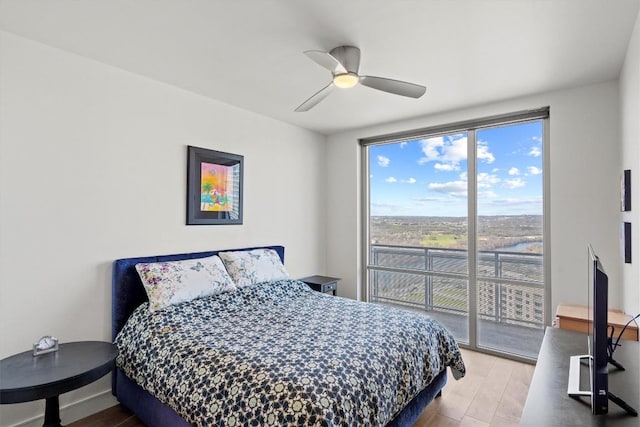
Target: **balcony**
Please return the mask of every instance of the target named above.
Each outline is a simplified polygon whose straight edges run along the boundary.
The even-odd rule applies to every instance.
[[[467,250],[387,245],[371,245],[371,254],[369,270],[370,301],[424,312],[446,326],[460,342],[468,342],[468,285],[469,279]],[[536,359],[545,329],[543,258],[541,254],[503,251],[479,251],[478,266],[476,277],[478,288],[477,308],[478,312],[478,346]]]

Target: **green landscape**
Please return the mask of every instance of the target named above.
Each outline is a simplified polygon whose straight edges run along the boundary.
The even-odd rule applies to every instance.
[[[391,216],[372,216],[370,222],[370,238],[372,244],[382,244],[406,246],[463,249],[467,249],[467,217]],[[542,215],[516,215],[512,216],[478,216],[478,249],[483,250],[515,250],[519,252],[536,253],[542,253],[543,227]]]

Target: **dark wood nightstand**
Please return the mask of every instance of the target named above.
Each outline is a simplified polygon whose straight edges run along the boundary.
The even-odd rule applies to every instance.
[[[336,294],[339,278],[316,275],[313,276],[311,276],[299,279],[301,281],[305,283],[309,286],[314,290],[319,292],[326,293],[332,292],[335,297]]]
[[[7,404],[46,399],[44,426],[49,427],[60,427],[59,404],[59,395],[73,390],[93,382],[110,372],[113,368],[115,359],[117,355],[117,348],[113,343],[94,341],[85,341],[60,344],[58,351],[33,357],[32,349],[0,360],[0,404]]]

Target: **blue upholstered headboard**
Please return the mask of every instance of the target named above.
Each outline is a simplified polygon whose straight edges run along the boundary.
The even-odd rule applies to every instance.
[[[194,253],[192,253],[142,257],[121,259],[114,261],[112,275],[112,339],[114,339],[118,333],[124,326],[132,312],[141,304],[149,300],[147,296],[139,276],[135,268],[135,264],[142,263],[172,261],[205,257],[217,254],[218,252],[233,251],[246,251],[261,248],[275,249],[284,264],[284,246],[267,246],[265,247],[258,247],[220,250]]]

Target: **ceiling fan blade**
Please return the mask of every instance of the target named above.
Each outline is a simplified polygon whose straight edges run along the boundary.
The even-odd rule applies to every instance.
[[[365,86],[382,91],[413,98],[419,98],[426,92],[426,87],[408,82],[372,76],[360,76],[359,83]]]
[[[333,56],[327,52],[314,50],[310,50],[304,52],[309,58],[321,66],[327,69],[333,73],[345,73],[346,71],[345,67]]]
[[[329,83],[329,84],[316,93],[308,99],[295,109],[295,112],[304,112],[309,110],[329,95],[334,87],[333,83]]]

